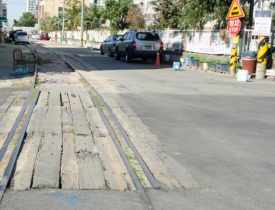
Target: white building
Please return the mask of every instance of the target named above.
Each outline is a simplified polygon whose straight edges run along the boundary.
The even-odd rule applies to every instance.
[[[36,5],[39,5],[41,1],[42,2],[44,0],[36,0]]]
[[[32,12],[30,13],[35,14],[36,0],[27,0],[27,12]]]

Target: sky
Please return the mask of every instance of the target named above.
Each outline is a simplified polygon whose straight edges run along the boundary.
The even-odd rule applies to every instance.
[[[13,21],[13,19],[19,20],[23,13],[24,12],[26,12],[27,8],[26,3],[27,5],[27,0],[4,0],[6,1],[2,3],[7,3],[7,12],[9,25],[12,25]]]

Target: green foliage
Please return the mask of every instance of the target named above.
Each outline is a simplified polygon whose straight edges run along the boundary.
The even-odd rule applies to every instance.
[[[194,54],[194,56],[193,54],[194,60],[200,60],[200,56],[198,54]]]
[[[84,25],[85,25],[87,30],[90,29],[96,28],[100,27],[99,21],[101,23],[105,23],[105,22],[101,17],[103,12],[103,8],[102,7],[98,7],[93,4],[87,9],[87,13],[84,16]]]
[[[25,12],[24,11],[23,16],[20,17],[19,21],[18,21],[14,19],[13,22],[13,26],[17,26],[22,27],[20,26],[30,27],[34,27],[37,22],[37,20],[34,15],[30,12]]]
[[[184,7],[184,0],[179,1],[161,0],[157,0],[152,2],[152,3],[155,7],[155,11],[158,13],[155,17],[155,22],[154,22],[157,27],[164,28],[170,27],[171,28],[177,28],[181,25],[184,20],[182,14],[182,10]]]
[[[66,3],[68,7],[65,8],[66,14],[66,18],[68,21],[68,29],[71,30],[77,30],[77,27],[80,26],[81,22],[81,8],[82,4],[80,0],[68,0]]]
[[[126,19],[127,13],[129,9],[127,6],[130,2],[131,4],[131,0],[106,0],[105,3],[105,8],[102,13],[102,18],[105,20],[107,20],[107,18],[110,22],[110,29],[112,34],[116,34],[118,30],[122,30],[126,28],[128,28],[129,24],[126,21]]]
[[[55,31],[59,30],[58,31],[62,30],[63,20],[63,14],[61,13],[59,13],[58,16],[55,16],[51,17],[47,16],[41,19],[41,20],[40,26],[41,30],[48,32]],[[66,26],[66,21],[65,23],[65,28]]]
[[[241,67],[242,66],[241,63],[235,63],[235,67]]]

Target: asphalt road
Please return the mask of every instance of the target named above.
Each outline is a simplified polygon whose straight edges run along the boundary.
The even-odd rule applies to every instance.
[[[156,210],[178,209],[202,209],[206,210],[221,209],[274,209],[275,205],[275,151],[274,130],[275,126],[274,113],[275,96],[273,80],[258,81],[254,80],[245,83],[237,82],[236,78],[212,73],[204,73],[196,70],[174,71],[166,65],[156,69],[152,63],[144,63],[135,60],[133,64],[127,64],[123,61],[116,61],[112,58],[104,58],[92,57],[83,59],[100,69],[94,72],[108,81],[121,92],[117,93],[125,100],[140,117],[144,124],[148,126],[151,132],[158,136],[168,154],[172,156],[185,167],[201,185],[203,189],[193,190],[165,191],[159,190],[149,190],[149,195],[154,205]],[[99,52],[86,49],[58,48],[65,52],[75,54],[83,53],[98,54]]]

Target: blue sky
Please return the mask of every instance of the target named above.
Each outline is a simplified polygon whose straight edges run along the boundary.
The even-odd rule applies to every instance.
[[[12,25],[13,21],[13,19],[20,20],[18,19],[22,16],[23,12],[26,12],[27,7],[26,9],[27,0],[6,0],[5,3],[7,3],[7,9],[9,25]]]

